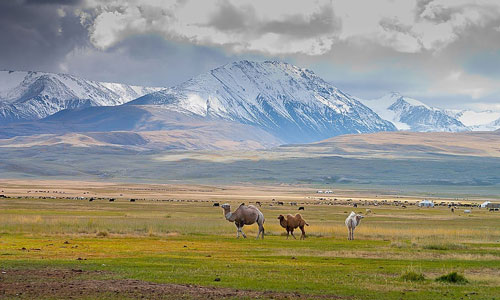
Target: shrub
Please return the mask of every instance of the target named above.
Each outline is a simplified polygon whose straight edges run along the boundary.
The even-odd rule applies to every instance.
[[[402,279],[406,281],[416,281],[416,282],[425,280],[425,276],[423,274],[414,272],[415,271],[408,271],[401,276],[401,280]]]
[[[98,232],[97,232],[96,236],[99,237],[107,237],[109,235],[108,231],[100,231]]]
[[[459,274],[456,272],[451,272],[451,273],[439,277],[435,279],[436,281],[441,282],[451,283],[462,284],[468,283],[468,281],[463,275]]]

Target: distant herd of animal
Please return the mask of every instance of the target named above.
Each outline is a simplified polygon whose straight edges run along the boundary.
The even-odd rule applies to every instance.
[[[234,222],[237,229],[237,238],[239,238],[241,234],[245,239],[246,236],[242,229],[245,225],[251,225],[256,223],[259,227],[259,231],[256,238],[260,236],[264,240],[264,225],[265,219],[263,214],[255,205],[245,205],[243,202],[235,211],[231,212],[229,203],[221,205],[224,211],[224,215],[227,221]],[[287,240],[291,234],[294,239],[296,239],[293,233],[295,229],[300,228],[302,233],[300,239],[305,239],[306,235],[305,231],[305,227],[310,225],[302,218],[301,214],[296,214],[295,216],[288,214],[287,216],[279,215],[278,217],[280,224],[287,232]],[[349,216],[346,218],[345,223],[348,229],[348,240],[354,240],[354,230],[359,225],[361,220],[364,216],[351,212]]]

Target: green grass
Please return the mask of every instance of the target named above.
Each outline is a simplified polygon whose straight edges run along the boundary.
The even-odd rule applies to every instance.
[[[459,299],[473,292],[471,299],[500,299],[500,216],[483,211],[474,211],[474,218],[451,214],[446,208],[420,209],[413,207],[404,210],[396,207],[372,207],[372,214],[364,219],[356,232],[354,241],[348,241],[343,221],[352,208],[338,206],[308,205],[302,215],[312,225],[306,228],[309,237],[305,240],[286,240],[276,218],[279,214],[291,212],[291,207],[263,206],[267,236],[264,240],[254,240],[257,230],[255,226],[244,227],[249,239],[235,239],[235,226],[224,220],[222,210],[207,203],[196,203],[143,201],[134,203],[118,200],[114,202],[53,199],[0,199],[0,268],[73,268],[108,271],[109,278],[129,278],[162,283],[174,283],[256,290],[294,292],[317,295],[336,295],[353,299]],[[450,285],[448,281],[424,280],[457,271],[468,279],[468,284]]]

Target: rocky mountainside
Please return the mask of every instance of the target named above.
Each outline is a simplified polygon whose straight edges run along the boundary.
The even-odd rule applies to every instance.
[[[418,132],[457,132],[471,130],[458,119],[442,109],[431,107],[415,99],[403,96],[398,93],[394,92],[378,99],[370,100],[360,100],[378,114],[382,118],[393,123],[400,130],[406,130]]]
[[[288,143],[299,143],[315,141],[342,134],[353,133],[362,133],[397,130],[393,124],[383,119],[356,99],[333,86],[316,75],[312,71],[281,62],[271,61],[261,62],[239,61],[217,68],[171,88],[149,94],[128,103],[126,105],[152,105],[187,114],[191,114],[212,120],[224,120],[256,126],[270,133]]]
[[[12,122],[41,119],[64,109],[73,109],[94,106],[113,106],[122,104],[146,94],[162,89],[160,88],[134,86],[123,84],[99,82],[86,80],[70,75],[39,72],[9,71],[0,71],[0,125]]]

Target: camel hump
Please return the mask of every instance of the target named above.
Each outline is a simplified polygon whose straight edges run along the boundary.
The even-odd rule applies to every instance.
[[[295,218],[300,219],[302,219],[302,217],[300,213],[299,213],[295,215]]]
[[[241,203],[240,206],[245,206],[245,203]]]

